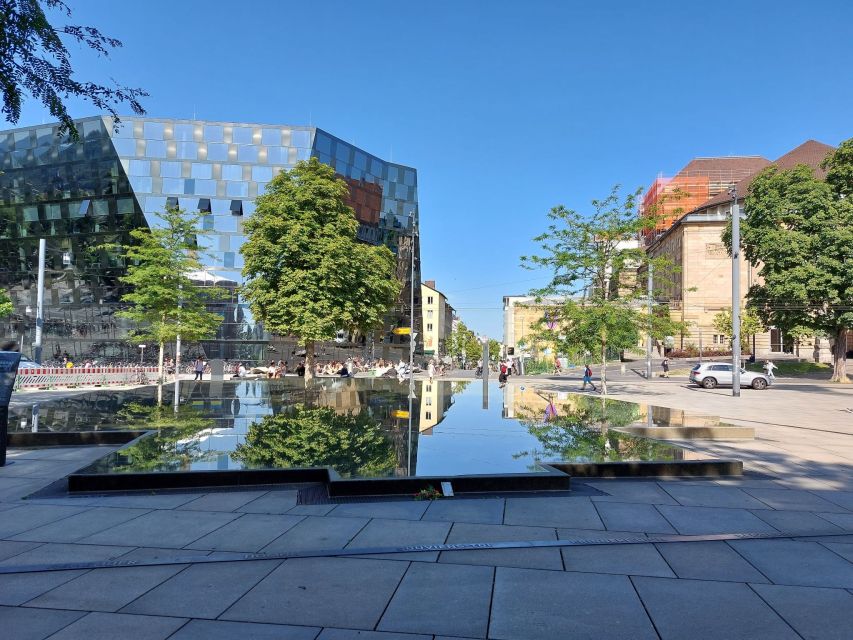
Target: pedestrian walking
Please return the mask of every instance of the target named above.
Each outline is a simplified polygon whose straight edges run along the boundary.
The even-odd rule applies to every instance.
[[[662,371],[663,369],[662,377],[667,378],[669,377],[669,362],[668,358],[664,357],[661,363]]]
[[[773,372],[777,367],[772,361],[768,360],[765,363],[764,368],[767,374],[768,378],[772,381],[776,379],[776,378]]]
[[[193,366],[195,375],[194,381],[198,381],[203,380],[204,364],[203,360],[199,357],[197,357],[194,362]]]
[[[562,373],[562,369],[560,359],[559,357],[555,357],[554,364],[554,369],[553,373],[556,375],[560,375]]]
[[[427,369],[429,380],[432,381],[435,375],[435,366],[434,361],[430,360]]]
[[[597,391],[597,388],[592,381],[592,371],[590,365],[586,364],[584,369],[583,378],[583,382],[582,391],[586,389],[587,383],[591,386],[593,391]]]

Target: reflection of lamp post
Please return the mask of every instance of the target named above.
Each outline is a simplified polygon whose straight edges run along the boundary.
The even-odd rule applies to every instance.
[[[143,362],[144,354],[144,350],[147,346],[145,344],[142,344],[138,345],[140,349],[140,366],[142,366]]]

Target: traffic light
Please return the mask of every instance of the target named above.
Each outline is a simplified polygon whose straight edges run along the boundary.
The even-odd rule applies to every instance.
[[[507,355],[512,356],[514,355],[514,347],[508,347],[507,350]]]

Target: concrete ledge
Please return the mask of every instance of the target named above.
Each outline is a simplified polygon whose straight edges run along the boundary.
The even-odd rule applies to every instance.
[[[148,433],[148,430],[106,430],[102,431],[87,431],[75,432],[71,431],[49,432],[9,432],[8,437],[10,447],[75,446],[92,445],[107,445],[126,444]]]
[[[627,477],[706,477],[739,476],[743,474],[743,462],[738,460],[714,459],[716,460],[681,460],[671,461],[587,463],[550,463],[550,465],[574,477],[598,477],[602,478]]]

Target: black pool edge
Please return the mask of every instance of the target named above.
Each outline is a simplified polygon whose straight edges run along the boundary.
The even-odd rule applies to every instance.
[[[8,446],[24,448],[35,447],[70,446],[113,445],[124,445],[151,432],[147,430],[107,430],[99,431],[67,432],[63,431],[55,432],[46,431],[40,432],[15,431],[8,434]]]
[[[429,487],[440,489],[442,482],[450,482],[455,493],[475,493],[529,491],[570,491],[572,477],[597,478],[664,477],[718,477],[743,475],[742,461],[720,459],[658,462],[575,463],[553,463],[543,466],[547,471],[536,473],[343,479],[330,469],[321,467],[311,468],[236,470],[100,474],[78,472],[68,475],[68,489],[69,493],[229,487],[299,483],[320,483],[326,486],[330,497],[411,495]]]

